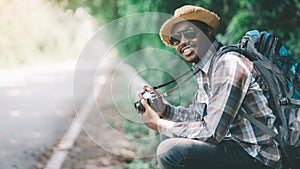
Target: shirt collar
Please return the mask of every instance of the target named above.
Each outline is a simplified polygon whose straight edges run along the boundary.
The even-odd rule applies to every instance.
[[[211,64],[211,61],[213,57],[216,53],[218,48],[219,48],[220,44],[216,41],[214,42],[213,43],[209,49],[203,57],[202,56],[200,60],[197,64],[193,64],[193,70],[196,71],[194,70],[198,68],[200,69],[206,74],[208,74],[208,71]]]

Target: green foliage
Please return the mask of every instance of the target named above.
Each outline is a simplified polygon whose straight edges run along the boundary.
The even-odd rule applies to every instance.
[[[299,45],[300,47],[300,40],[299,42],[300,36],[300,29],[299,29],[294,32],[292,32],[288,35],[291,37],[290,40],[287,41],[286,45],[289,50],[293,52],[293,56],[299,61],[300,61],[300,50]]]
[[[126,164],[125,165],[123,168],[128,169],[154,169],[158,168],[155,158],[155,157],[150,161],[145,162],[144,160],[139,159],[135,159],[133,162]]]
[[[75,10],[79,7],[83,7],[89,10],[92,15],[99,20],[100,24],[109,23],[116,19],[131,16],[134,14],[148,12],[155,12],[173,14],[174,10],[182,5],[189,4],[202,6],[218,14],[221,18],[220,24],[216,33],[219,40],[225,44],[236,44],[243,34],[250,29],[267,30],[281,38],[295,57],[300,55],[298,46],[300,19],[300,0],[205,0],[173,1],[169,0],[161,1],[157,0],[151,1],[127,0],[97,0],[93,1],[83,0],[54,0],[63,4],[66,9],[71,9]],[[150,17],[146,16],[118,24],[118,28],[111,30],[110,38],[116,40],[120,39],[116,46],[121,56],[138,71],[142,71],[142,76],[154,86],[170,80],[186,70],[188,64],[184,63],[178,59],[176,52],[163,44],[159,38],[158,33],[160,26],[167,18]],[[183,87],[179,97],[175,94],[169,98],[173,104],[181,104],[186,105],[190,102],[191,94],[195,90]],[[148,51],[149,48],[160,49],[169,53],[173,57],[165,57],[164,54],[154,54]],[[133,34],[144,29],[152,30],[152,33]],[[140,51],[148,50],[140,54],[139,58],[130,57]],[[164,70],[160,72],[154,72],[150,67],[155,67]],[[133,35],[122,40],[122,35]],[[143,71],[146,67],[150,71]],[[186,86],[190,87],[190,83]],[[173,86],[164,89],[168,89]]]
[[[94,30],[90,29],[83,33],[81,29],[84,22],[93,20],[88,13],[83,11],[78,10],[74,13],[70,11],[65,11],[56,4],[51,3],[40,0],[28,0],[26,3],[19,1],[2,0],[0,3],[0,56],[0,68],[13,68],[30,64],[45,63],[53,62],[77,57],[84,43],[89,37],[92,32],[88,33]]]
[[[140,124],[142,123],[136,123],[129,120],[125,120],[125,122],[124,120],[121,127],[125,130],[125,132],[132,137],[137,138],[145,137],[145,136],[149,135],[149,130],[146,126],[142,125]]]
[[[233,43],[236,44],[237,42],[244,33],[250,29],[245,25],[249,25],[249,22],[253,22],[252,16],[246,11],[239,11],[232,19],[231,23],[228,26],[226,32],[226,36],[223,36],[222,43],[227,44]],[[238,27],[240,29],[235,29]]]
[[[118,18],[130,15],[135,13],[150,12],[159,12],[173,14],[175,9],[185,4],[191,4],[205,7],[217,13],[221,18],[221,23],[217,32],[218,36],[225,40],[225,43],[236,43],[245,30],[257,28],[255,29],[267,30],[277,34],[282,37],[284,41],[296,41],[295,36],[291,36],[298,32],[297,30],[300,24],[300,4],[299,0],[217,0],[190,0],[185,2],[183,1],[160,1],[156,0],[152,1],[126,0],[97,0],[93,1],[83,0],[53,0],[61,3],[68,9],[76,9],[83,6],[89,9],[90,13],[101,21],[101,23],[106,23]],[[131,45],[131,49],[129,52],[142,49],[148,46],[147,42],[152,41],[146,38],[140,38],[135,41],[135,45]],[[135,23],[127,23],[125,27],[132,30],[144,24],[150,26],[160,24],[154,21],[149,24],[142,19]],[[166,48],[159,41],[155,41],[150,45],[159,46],[164,49]],[[126,45],[119,49],[128,49]],[[296,49],[293,45],[289,48]],[[300,54],[296,51],[295,56]]]

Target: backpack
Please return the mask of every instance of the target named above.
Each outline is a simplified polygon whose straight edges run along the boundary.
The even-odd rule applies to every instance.
[[[253,30],[247,32],[241,39],[237,47],[229,46],[225,46],[220,49],[219,54],[220,55],[230,51],[238,52],[242,54],[252,61],[256,69],[262,76],[269,88],[270,95],[269,104],[275,115],[277,120],[276,120],[275,125],[280,133],[278,134],[256,119],[252,116],[246,113],[246,110],[242,109],[241,108],[240,115],[249,120],[253,124],[271,136],[279,143],[282,157],[282,165],[278,168],[291,169],[300,169],[300,67],[298,62],[293,57],[284,45],[280,41],[278,38],[265,31],[261,32],[257,30]]]

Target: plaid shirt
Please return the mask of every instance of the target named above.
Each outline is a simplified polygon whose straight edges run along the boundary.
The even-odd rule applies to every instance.
[[[171,137],[180,137],[196,139],[216,144],[225,139],[235,140],[247,153],[266,165],[273,167],[279,164],[280,158],[280,154],[277,143],[268,135],[245,119],[241,117],[238,113],[242,106],[247,112],[277,132],[274,126],[275,117],[268,105],[268,93],[267,88],[262,78],[254,68],[252,63],[248,59],[236,52],[229,52],[218,58],[215,57],[216,53],[211,50],[201,59],[201,63],[194,67],[201,69],[196,75],[197,82],[199,87],[192,104],[188,107],[181,107],[167,106],[167,110],[161,115],[165,118],[158,120],[158,127],[160,132],[165,135]]]

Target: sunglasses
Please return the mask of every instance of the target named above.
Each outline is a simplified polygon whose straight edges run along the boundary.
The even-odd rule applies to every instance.
[[[183,36],[187,39],[189,40],[194,39],[197,37],[197,32],[193,30],[189,29],[187,30],[186,30],[172,34],[169,38],[169,40],[168,38],[170,44],[174,46],[178,45],[178,43],[179,45]]]

